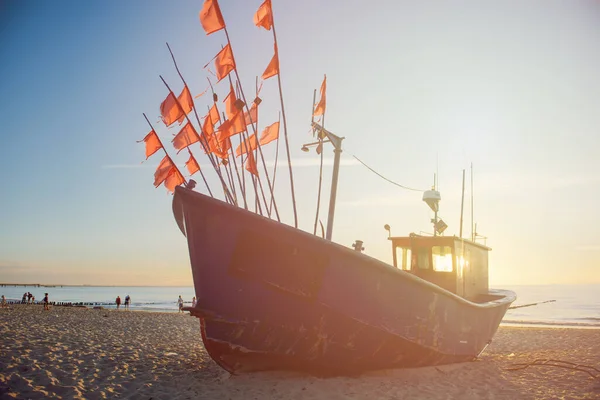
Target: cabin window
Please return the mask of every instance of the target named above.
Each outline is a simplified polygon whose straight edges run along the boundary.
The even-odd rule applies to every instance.
[[[417,261],[419,270],[420,269],[428,269],[430,268],[429,263],[429,258],[430,256],[429,249],[425,248],[420,248],[418,251],[418,256]]]
[[[397,267],[403,270],[411,270],[412,254],[411,249],[409,248],[396,247],[396,253]]]
[[[432,255],[433,267],[434,271],[448,272],[452,272],[453,255],[452,257],[452,248],[449,246],[432,246]]]

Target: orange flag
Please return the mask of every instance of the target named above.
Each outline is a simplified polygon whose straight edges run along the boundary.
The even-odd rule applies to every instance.
[[[249,172],[258,177],[258,171],[255,159],[253,153],[254,152],[249,152],[245,167]]]
[[[138,141],[138,143],[144,141],[146,149],[145,150],[146,156],[146,160],[157,151],[162,148],[161,143],[157,135],[154,130],[151,130],[144,138],[142,141]]]
[[[191,95],[186,85],[176,100],[175,95],[171,92],[161,104],[160,107],[161,117],[166,126],[169,126],[176,121],[183,122],[185,116],[192,110],[193,102]],[[183,110],[183,112],[177,103],[177,99]]]
[[[200,12],[199,16],[201,24],[207,35],[222,29],[226,26],[225,25],[220,9],[219,5],[217,0],[205,0],[203,6],[202,10]]]
[[[234,90],[233,86],[230,84],[230,91],[229,93],[223,101],[225,104],[225,113],[227,117],[227,118],[231,120],[236,113],[240,111],[238,110],[235,105],[237,99]]]
[[[256,12],[254,16],[254,24],[258,27],[262,27],[267,30],[271,30],[273,18],[272,16],[271,1],[269,0],[265,0],[261,5]]]
[[[203,124],[202,131],[208,136],[212,135],[214,132],[214,125],[211,118],[210,114],[208,114],[205,118]]]
[[[258,118],[257,111],[257,107],[256,103],[253,103],[249,111],[251,112],[247,113],[249,112],[244,112],[245,121],[246,125],[250,125],[252,123],[256,123]]]
[[[325,113],[326,105],[326,76],[325,76],[320,89],[320,93],[321,97],[313,112],[313,116],[319,116],[324,114]]]
[[[217,55],[215,59],[215,63],[216,75],[219,82],[228,75],[232,71],[236,68],[235,63],[230,45],[228,43]]]
[[[232,135],[240,133],[246,130],[245,117],[243,113],[242,112],[238,112],[233,118],[231,121],[232,123]]]
[[[219,133],[219,140],[223,140],[232,136],[240,133],[246,130],[245,120],[244,117],[244,113],[239,112],[230,120],[225,120],[218,129]]]
[[[191,152],[189,153],[190,157],[186,162],[185,164],[187,168],[190,175],[192,175],[200,170],[200,167],[198,163],[194,157]]]
[[[269,78],[278,74],[279,72],[279,63],[277,47],[276,45],[274,48],[274,55],[270,62],[265,70],[262,75],[262,79],[265,80]]]
[[[211,119],[211,121],[213,125],[220,121],[220,117],[219,112],[216,106],[216,104],[213,104],[209,111],[209,115]]]
[[[180,104],[183,109],[184,113],[178,120],[179,124],[180,124],[184,121],[185,117],[193,108],[193,100],[190,92],[187,86],[187,84],[182,91],[178,98]]]
[[[173,166],[169,172],[168,176],[166,178],[164,185],[170,192],[174,192],[176,186],[183,184],[185,181],[185,179],[176,166]]]
[[[210,140],[210,152],[214,154],[218,157],[225,160],[228,156],[228,152],[231,147],[231,143],[228,137],[219,133],[213,136]]]
[[[172,140],[173,146],[179,151],[188,146],[199,141],[199,136],[191,124],[188,122],[181,130]]]
[[[236,149],[236,156],[240,156],[241,154],[245,154],[249,152],[254,151],[257,147],[257,145],[256,134],[252,134],[248,139],[243,141]]]
[[[154,176],[155,178],[154,182],[154,186],[157,187],[166,180],[168,176],[174,166],[169,156],[165,156],[161,161],[155,172]]]
[[[231,125],[232,125],[230,120],[226,120],[218,127],[217,132],[217,134],[220,140],[233,135],[233,133],[231,133]]]
[[[231,148],[231,142],[229,138],[225,138],[225,139],[218,142],[219,150],[215,152],[216,155],[222,159],[226,159],[228,157],[228,153]]]
[[[277,139],[279,135],[279,122],[276,122],[271,125],[266,127],[263,132],[261,136],[260,141],[261,146],[269,143]]]

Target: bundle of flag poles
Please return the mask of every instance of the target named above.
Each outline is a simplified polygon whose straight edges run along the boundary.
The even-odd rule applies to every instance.
[[[294,216],[294,227],[298,226],[292,167],[289,146],[277,40],[271,0],[264,0],[252,18],[255,25],[273,33],[274,53],[261,76],[263,82],[276,76],[280,97],[280,118],[276,121],[271,121],[259,131],[258,115],[262,100],[259,96],[262,85],[258,86],[253,99],[248,103],[237,69],[235,56],[224,19],[217,0],[205,0],[199,15],[201,25],[208,36],[223,31],[225,43],[217,54],[204,67],[214,66],[215,86],[208,77],[209,88],[194,98],[199,99],[210,89],[213,99],[207,107],[205,116],[197,107],[191,91],[180,71],[172,51],[167,43],[168,48],[181,81],[182,88],[177,96],[170,85],[160,76],[168,93],[160,105],[160,123],[169,128],[177,127],[178,131],[170,142],[177,153],[187,149],[189,157],[185,165],[189,177],[197,173],[201,175],[207,195],[219,198],[222,191],[225,202],[247,209],[254,207],[253,211],[281,221],[274,192],[280,134],[280,125],[283,125],[284,141],[286,151]],[[165,153],[154,174],[154,187],[162,185],[170,192],[174,192],[176,185],[188,186],[188,182],[169,154],[149,119],[143,114],[151,130],[144,138],[146,160],[161,150]],[[202,168],[195,154],[199,145],[200,154],[207,159],[220,183],[220,188],[216,191],[209,186],[206,168]],[[272,143],[276,146],[275,163],[271,172],[267,167],[262,147]],[[313,107],[313,117],[325,115],[325,79],[321,87],[321,98]],[[224,88],[228,91],[221,104],[215,91]]]

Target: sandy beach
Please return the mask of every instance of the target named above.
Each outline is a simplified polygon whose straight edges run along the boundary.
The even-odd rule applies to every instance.
[[[583,372],[559,368],[533,366],[523,370],[507,371],[513,364],[548,358],[590,365],[600,369],[600,330],[582,329],[501,327],[492,343],[477,362],[413,369],[379,371],[355,378],[343,377],[324,379],[284,372],[269,372],[231,376],[213,362],[204,349],[200,337],[198,320],[186,314],[114,311],[59,307],[44,312],[41,306],[18,306],[0,309],[0,399],[55,398],[213,399],[441,399],[600,399],[600,378],[595,379]]]

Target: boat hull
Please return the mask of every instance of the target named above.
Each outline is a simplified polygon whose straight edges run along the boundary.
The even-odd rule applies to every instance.
[[[423,280],[363,254],[184,188],[177,187],[173,202],[175,218],[187,238],[198,305],[190,312],[200,318],[202,339],[209,354],[221,367],[231,372],[283,369],[302,371],[317,375],[349,375],[377,369],[433,365],[473,360],[489,344],[509,306],[515,298],[513,292],[499,291],[490,294],[491,301],[484,303],[470,302]]]

